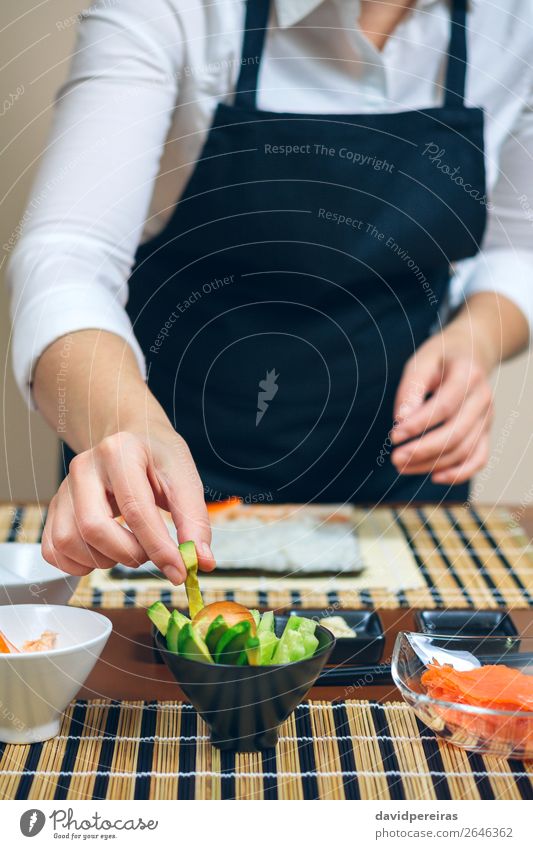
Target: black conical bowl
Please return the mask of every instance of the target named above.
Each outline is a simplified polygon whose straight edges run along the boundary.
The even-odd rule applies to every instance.
[[[280,725],[303,699],[318,677],[327,661],[335,643],[333,635],[321,626],[317,626],[315,633],[320,643],[315,654],[312,658],[284,665],[239,667],[223,664],[208,664],[186,659],[167,650],[164,638],[156,634],[156,644],[162,657],[185,694],[210,728],[212,743],[221,749],[239,751],[256,751],[270,748],[276,745]]]

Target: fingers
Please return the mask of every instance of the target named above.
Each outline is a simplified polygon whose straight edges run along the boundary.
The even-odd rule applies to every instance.
[[[93,454],[85,453],[75,458],[70,465],[68,481],[68,489],[77,536],[77,549],[79,556],[72,554],[80,563],[86,563],[82,549],[87,548],[94,560],[94,565],[98,568],[110,568],[118,563],[135,568],[148,559],[147,554],[130,530],[123,527],[113,517],[113,510],[108,499],[103,482],[103,475]]]
[[[396,443],[412,438],[448,420],[457,413],[475,388],[481,385],[484,380],[484,376],[480,368],[470,362],[466,363],[459,359],[449,364],[443,377],[443,382],[429,399],[394,427],[392,440]]]
[[[114,497],[127,524],[149,558],[165,575],[175,585],[183,583],[186,577],[186,570],[176,545],[170,536],[160,512],[156,505],[153,491],[148,478],[148,455],[144,454],[138,440],[126,434],[118,434],[103,441],[100,447],[102,458]]]
[[[399,423],[403,422],[420,409],[428,392],[432,391],[440,383],[442,368],[441,350],[432,343],[421,347],[410,359],[405,366],[396,395],[394,409],[394,420]]]
[[[42,537],[41,547],[43,558],[49,563],[64,572],[73,576],[83,576],[88,574],[94,570],[90,567],[84,566],[72,559],[59,549],[54,546],[52,530],[56,511],[57,495],[52,501],[49,508],[45,525]]]
[[[467,481],[475,474],[484,467],[488,459],[489,453],[489,446],[490,440],[487,432],[480,439],[471,454],[460,463],[438,472],[432,475],[432,482],[440,484],[458,484]]]
[[[211,528],[204,496],[203,486],[191,454],[185,442],[180,439],[173,457],[173,464],[159,476],[176,529],[179,541],[194,540],[197,550],[199,566],[203,571],[212,571],[216,566],[211,547]]]
[[[492,396],[488,384],[482,386],[466,399],[456,415],[444,424],[417,439],[394,450],[391,459],[397,469],[403,473],[418,474],[422,472],[435,471],[450,465],[454,465],[465,457],[473,444],[477,442],[483,432],[489,427],[492,416]]]

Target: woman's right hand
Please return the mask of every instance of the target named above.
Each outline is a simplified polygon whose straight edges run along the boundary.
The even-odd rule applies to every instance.
[[[211,533],[202,484],[188,446],[167,421],[151,424],[149,434],[125,430],[107,436],[93,448],[78,454],[71,462],[68,474],[51,502],[43,534],[42,550],[45,560],[72,575],[86,575],[95,568],[108,569],[119,563],[135,568],[148,560],[152,561],[174,585],[184,583],[186,570],[175,541],[171,537],[158,507],[168,510],[176,527],[179,541],[194,540],[198,552],[200,569],[210,571],[216,566],[210,547]],[[123,515],[128,528],[121,525],[113,517]]]

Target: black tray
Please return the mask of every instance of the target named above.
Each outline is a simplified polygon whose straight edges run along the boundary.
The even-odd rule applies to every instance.
[[[449,636],[512,637],[517,636],[518,632],[508,613],[495,610],[474,611],[465,609],[455,610],[422,610],[416,611],[414,617],[418,630],[428,634]]]
[[[379,615],[375,611],[339,609],[329,615],[341,616],[351,628],[355,630],[358,635],[354,638],[337,638],[336,643],[329,660],[329,664],[349,664],[355,667],[378,663],[382,657],[385,641],[385,636]],[[317,621],[328,617],[328,612],[321,609],[294,609],[276,616],[276,623],[282,630],[290,614],[313,619]]]
[[[489,652],[499,656],[519,650],[519,641],[510,642],[507,638],[518,636],[518,632],[509,614],[503,611],[494,610],[476,611],[465,609],[459,610],[420,610],[415,612],[414,617],[417,629],[429,635],[440,635],[450,637],[450,649],[463,649],[483,656]],[[472,641],[468,640],[462,640],[452,645],[454,637],[472,637]],[[488,638],[502,638],[491,640],[489,645],[478,641]]]

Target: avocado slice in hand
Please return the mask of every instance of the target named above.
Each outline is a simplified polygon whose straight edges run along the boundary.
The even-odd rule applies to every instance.
[[[188,623],[183,626],[179,633],[178,640],[178,654],[186,659],[206,663],[213,664],[213,659],[204,641],[192,623]]]
[[[169,621],[171,617],[171,613],[161,601],[157,601],[147,608],[147,614],[152,623],[163,636],[166,636]]]
[[[193,541],[187,541],[180,544],[178,547],[187,571],[185,585],[191,619],[193,619],[199,611],[203,609],[204,605],[198,581],[198,562],[196,548]]]
[[[217,663],[235,665],[242,665],[242,653],[245,649],[250,633],[251,625],[249,621],[245,620],[239,622],[234,626],[226,630],[217,643],[214,654],[215,662]]]
[[[190,620],[183,614],[176,610],[170,615],[166,634],[166,642],[168,651],[178,652],[178,643],[179,633],[185,625],[190,624]]]

